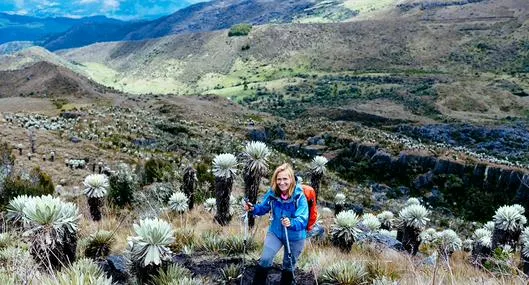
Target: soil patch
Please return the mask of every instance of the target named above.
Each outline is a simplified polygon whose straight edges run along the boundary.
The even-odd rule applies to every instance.
[[[227,257],[223,256],[197,253],[198,254],[188,255],[181,254],[174,257],[173,261],[188,268],[196,276],[208,277],[215,282],[221,283],[222,277],[221,270],[227,266],[233,264],[237,264],[242,265],[243,261],[241,257]],[[316,284],[313,274],[309,272],[305,272],[298,269],[295,273],[296,280],[296,284],[301,285],[311,285]],[[243,280],[242,284],[248,285],[252,284],[252,281],[255,274],[256,264],[253,262],[246,261],[246,267],[242,276]],[[278,265],[274,265],[269,272],[267,280],[268,285],[280,284],[281,272],[281,267]],[[239,279],[228,284],[241,284]]]

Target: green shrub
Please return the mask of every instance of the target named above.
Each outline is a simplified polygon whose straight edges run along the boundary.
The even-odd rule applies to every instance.
[[[17,240],[16,236],[9,232],[3,232],[5,233],[0,233],[0,250],[1,250],[8,247],[15,246],[17,242]]]
[[[196,242],[195,241],[195,235],[193,231],[192,230],[179,228],[175,230],[174,235],[175,241],[168,247],[170,248],[172,252],[177,253],[181,252],[186,246],[189,247],[194,247]]]
[[[160,268],[157,275],[153,277],[153,285],[159,285],[174,284],[172,283],[178,284],[178,281],[185,279],[192,279],[192,274],[190,270],[178,264],[170,264],[166,269]]]
[[[158,159],[149,159],[145,164],[144,171],[142,179],[142,185],[146,185],[150,184],[154,182],[167,182],[170,176],[173,171],[172,165],[168,162],[164,160]]]
[[[1,143],[0,146],[0,165],[7,165],[5,164],[13,165],[15,160],[15,158],[13,154],[12,155],[12,150],[10,146],[6,143]]]
[[[33,279],[35,274],[35,270],[36,264],[29,252],[29,250],[23,247],[13,246],[9,246],[0,250],[0,284],[4,285],[29,284],[36,284]]]
[[[86,240],[86,247],[84,250],[84,256],[95,260],[98,259],[103,259],[107,257],[110,252],[113,243],[115,242],[114,233],[107,231],[103,230],[95,233],[89,236]]]
[[[195,195],[195,203],[203,203],[206,199],[211,197],[215,195],[214,192],[215,176],[209,171],[212,161],[208,159],[203,162],[196,164],[196,174],[199,186]]]
[[[243,23],[239,24],[237,24],[231,27],[229,32],[228,35],[229,36],[244,36],[248,35],[252,28],[253,27],[249,24]]]
[[[221,282],[224,284],[232,284],[238,280],[242,277],[241,272],[242,274],[242,267],[241,265],[233,264],[229,264],[231,265],[226,265],[224,268],[220,269],[221,277],[222,278]]]
[[[137,177],[131,170],[127,164],[120,164],[116,173],[112,175],[109,179],[110,189],[109,188],[108,198],[110,202],[118,206],[122,207],[128,204],[131,204],[133,199],[133,193],[138,190],[139,186],[138,185]]]
[[[351,261],[339,261],[338,263],[334,264],[329,267],[325,268],[319,278],[322,284],[345,284],[349,285],[362,284],[366,284],[366,278],[368,274],[367,268],[362,264],[357,262]]]
[[[89,285],[93,284],[102,285],[109,285],[113,284],[111,278],[107,277],[104,272],[100,269],[96,263],[91,260],[87,259],[80,259],[74,263],[69,267],[62,271],[57,273],[56,277],[49,276],[42,279],[40,284],[51,285],[51,284],[56,285],[85,284]]]
[[[504,247],[506,248],[499,247],[495,249],[492,253],[492,257],[485,261],[484,268],[490,272],[495,273],[499,275],[510,275],[515,274],[517,268],[513,264],[514,254],[513,249],[508,246]]]
[[[39,167],[35,167],[30,173],[28,178],[21,177],[23,175],[10,176],[6,177],[4,182],[2,194],[1,192],[0,197],[0,202],[2,206],[5,206],[9,201],[15,197],[22,195],[34,196],[38,196],[50,194],[53,194],[55,187],[50,176],[42,171]]]
[[[206,232],[202,234],[200,241],[199,248],[205,252],[218,253],[222,252],[225,247],[225,242],[219,234],[218,232]]]
[[[65,105],[69,103],[68,99],[64,98],[55,98],[50,100],[54,106],[58,109],[60,109]]]
[[[239,236],[230,236],[226,238],[225,238],[223,242],[224,246],[223,251],[228,255],[239,255],[244,254],[244,252],[255,250],[257,247],[257,243],[250,237],[245,243],[244,238],[245,237]]]
[[[137,199],[135,194],[135,202],[140,203],[145,202],[154,203],[162,205],[167,203],[172,195],[179,187],[175,187],[170,183],[165,182],[163,183],[153,183],[144,187],[141,191],[145,196],[141,198],[148,200],[146,201],[142,201]],[[142,196],[141,194],[136,196]]]

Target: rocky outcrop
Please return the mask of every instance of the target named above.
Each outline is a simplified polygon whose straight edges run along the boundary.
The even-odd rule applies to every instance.
[[[429,10],[451,6],[460,6],[468,4],[480,2],[485,0],[455,0],[451,1],[443,1],[421,2],[413,2],[409,3],[399,4],[397,6],[402,12],[408,11],[412,9],[417,8],[421,10]]]
[[[499,189],[506,190],[510,192],[523,193],[528,191],[527,182],[527,173],[519,169],[511,168],[503,166],[481,163],[468,163],[451,159],[410,153],[403,151],[397,156],[393,156],[389,154],[375,145],[366,145],[356,142],[349,144],[349,157],[355,161],[360,161],[364,160],[369,161],[371,167],[382,169],[388,171],[392,171],[396,174],[404,175],[417,174],[415,177],[417,189],[428,185],[432,175],[447,175],[452,174],[461,177],[466,177],[468,182],[467,186],[474,186],[487,189]]]
[[[444,144],[448,147],[463,147],[468,150],[476,153],[490,155],[495,157],[513,161],[521,161],[529,159],[529,154],[525,150],[529,149],[529,126],[527,123],[518,122],[505,125],[492,127],[471,125],[472,124],[435,124],[418,126],[412,125],[400,125],[394,129],[396,132],[407,136],[431,143],[437,143]]]
[[[497,203],[494,207],[501,206],[502,204],[517,203],[529,209],[529,176],[525,170],[511,167],[481,162],[472,162],[453,159],[403,151],[396,155],[392,155],[376,145],[351,142],[347,149],[338,154],[335,159],[330,161],[330,166],[341,173],[347,178],[353,178],[365,176],[380,182],[384,182],[394,186],[404,185],[409,187],[416,193],[420,193],[431,202],[445,202],[450,205],[457,200],[450,200],[450,197],[457,199],[470,201],[475,204],[476,209],[483,206],[483,201],[474,203],[475,195],[486,196],[491,203]],[[400,196],[392,191],[388,191],[387,195]],[[450,191],[459,191],[451,195]],[[444,201],[447,195],[449,200]]]

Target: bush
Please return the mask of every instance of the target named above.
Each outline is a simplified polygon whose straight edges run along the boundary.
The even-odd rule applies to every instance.
[[[220,269],[221,276],[223,284],[232,284],[234,283],[242,277],[241,272],[242,274],[242,266],[237,264],[229,264],[231,265],[226,265],[224,268]]]
[[[151,283],[155,285],[176,284],[181,284],[184,279],[192,280],[192,272],[188,269],[178,264],[171,264],[166,269],[160,268],[157,275],[153,277],[153,282]],[[196,284],[191,282],[190,282],[192,284]]]
[[[363,284],[367,283],[366,278],[368,274],[367,268],[362,264],[357,262],[351,261],[341,261],[325,269],[319,278],[322,284]]]
[[[149,159],[145,164],[144,171],[142,179],[142,185],[146,185],[150,184],[154,182],[167,182],[169,179],[171,172],[172,174],[173,169],[172,165],[168,162],[160,159]]]
[[[115,242],[114,233],[108,231],[102,230],[90,235],[87,239],[83,241],[85,244],[84,253],[85,257],[90,258],[95,260],[99,259],[103,259],[107,257],[110,252],[113,243]]]
[[[175,240],[169,247],[173,253],[179,253],[186,247],[194,247],[196,244],[195,239],[195,235],[193,231],[188,229],[176,229],[174,235]]]
[[[108,198],[110,202],[118,206],[122,207],[128,204],[131,204],[133,199],[133,194],[138,188],[137,178],[135,174],[131,171],[128,165],[124,164],[120,164],[118,167],[118,171],[109,178],[110,189],[108,194]]]
[[[42,279],[40,284],[51,285],[84,284],[88,284],[109,285],[113,284],[112,279],[106,276],[106,275],[99,267],[94,261],[87,259],[80,259],[74,263],[69,267],[62,271],[57,273],[56,277],[45,277]]]
[[[211,160],[206,160],[208,161],[202,162],[197,164],[196,169],[196,173],[199,186],[195,194],[195,203],[203,203],[206,199],[211,197],[215,195],[214,190],[215,178],[213,174],[208,170],[210,170]]]
[[[12,150],[10,146],[6,143],[2,143],[1,145],[0,143],[0,164],[4,164],[8,163],[12,165],[14,162],[15,158],[13,154],[12,155]]]
[[[22,177],[22,175],[10,176],[6,177],[4,182],[2,194],[1,192],[0,196],[0,202],[3,207],[12,199],[20,195],[37,196],[53,194],[55,187],[50,176],[42,171],[39,167],[37,167],[31,171],[28,178]]]
[[[251,251],[256,249],[257,247],[257,243],[250,236],[245,242],[244,237],[240,236],[230,236],[226,238],[225,238],[223,242],[224,246],[223,251],[228,255],[240,255],[245,253],[245,251]]]
[[[141,191],[144,195],[143,199],[136,199],[136,194],[135,197],[135,202],[142,203],[144,199],[149,200],[145,202],[160,204],[159,205],[166,204],[169,200],[172,195],[179,187],[175,187],[170,183],[153,183],[146,186]],[[143,196],[142,194],[137,196]]]
[[[249,24],[241,23],[243,24],[237,24],[231,27],[229,32],[228,35],[229,36],[244,36],[248,35],[252,28],[253,27]]]

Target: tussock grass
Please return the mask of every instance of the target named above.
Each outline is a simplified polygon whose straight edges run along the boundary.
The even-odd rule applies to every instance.
[[[447,261],[441,257],[434,259],[431,264],[425,263],[426,256],[420,254],[416,256],[411,256],[406,253],[398,252],[380,245],[367,243],[363,244],[355,243],[349,253],[342,252],[339,248],[332,246],[327,242],[308,240],[304,251],[299,260],[299,269],[312,274],[319,280],[328,268],[339,267],[340,262],[356,262],[366,269],[366,275],[361,278],[367,282],[377,279],[395,280],[401,284],[523,284],[527,281],[517,269],[512,270],[518,274],[507,276],[497,276],[483,269],[470,264],[470,253],[456,251]],[[179,215],[165,211],[161,218],[166,219],[175,230],[176,240],[172,247],[173,251],[178,254],[185,247],[191,247],[203,253],[224,256],[231,254],[241,255],[241,241],[245,238],[241,220],[236,216],[227,226],[222,227],[214,222],[213,214],[206,211],[201,204],[192,211]],[[121,254],[125,252],[127,236],[132,235],[132,225],[139,217],[131,210],[105,209],[104,218],[99,222],[90,221],[86,204],[82,200],[87,198],[81,197],[78,201],[82,215],[79,225],[79,237],[84,238],[95,232],[104,230],[113,232],[116,240],[111,250],[111,254]],[[247,247],[247,262],[258,261],[269,222],[266,218],[258,218],[254,231],[249,231],[249,238],[254,238],[256,247]],[[223,278],[232,280],[236,278],[234,268],[223,268]],[[332,222],[330,217],[325,217],[322,221],[324,226],[328,229]],[[276,264],[282,264],[282,250],[275,259]],[[4,259],[3,264],[11,266],[15,262]]]

